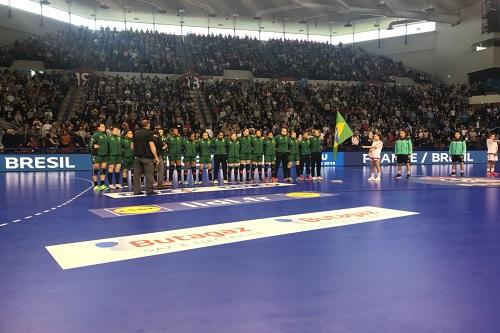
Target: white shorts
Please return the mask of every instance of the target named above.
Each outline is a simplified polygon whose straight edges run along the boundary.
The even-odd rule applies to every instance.
[[[488,154],[488,161],[490,162],[494,162],[498,161],[498,155],[496,154],[492,154],[488,153],[487,156]]]

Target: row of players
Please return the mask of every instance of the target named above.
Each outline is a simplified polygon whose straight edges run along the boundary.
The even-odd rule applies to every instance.
[[[224,132],[219,132],[215,139],[211,139],[206,131],[197,139],[195,133],[191,133],[185,138],[181,137],[177,128],[173,128],[167,136],[161,127],[155,127],[154,137],[158,158],[156,166],[156,184],[159,188],[172,185],[176,170],[177,180],[181,185],[187,178],[190,170],[195,184],[200,184],[204,169],[208,170],[209,183],[217,184],[219,172],[221,169],[224,182],[228,182],[228,175],[234,174],[235,179],[241,181],[250,181],[255,180],[276,182],[278,169],[283,166],[284,181],[292,181],[291,170],[293,166],[298,180],[321,180],[322,139],[320,130],[312,129],[312,137],[307,130],[299,135],[293,131],[289,135],[287,128],[282,128],[280,134],[275,137],[271,131],[264,134],[260,130],[244,129],[239,136],[234,131],[227,138]],[[133,132],[128,130],[122,138],[119,128],[113,127],[108,135],[104,124],[100,124],[91,141],[94,175],[93,173],[94,190],[107,190],[105,183],[107,173],[109,189],[128,187],[128,171],[133,168],[134,156],[132,146]],[[397,157],[398,169],[396,179],[402,178],[403,165],[406,165],[406,178],[410,177],[410,158],[413,151],[412,143],[406,132],[402,130],[395,144],[395,153]],[[380,158],[383,145],[380,134],[374,134],[372,146],[362,146],[370,150],[368,154],[371,160],[371,170],[370,181],[379,181],[381,176]],[[460,173],[464,174],[464,156],[466,152],[466,143],[457,131],[448,149],[452,159],[452,175],[456,175],[456,166],[460,164]],[[497,141],[494,134],[488,140],[488,175],[493,174],[498,151]],[[197,173],[196,161],[199,157],[199,173]],[[168,178],[165,171],[168,163]],[[123,180],[120,184],[120,174]]]
[[[219,132],[215,139],[210,139],[208,133],[204,132],[200,138],[196,139],[195,133],[191,133],[185,138],[181,137],[177,128],[172,129],[170,135],[165,135],[162,128],[158,127],[154,131],[155,144],[158,157],[158,162],[156,166],[157,182],[159,186],[171,186],[176,171],[178,179],[174,180],[182,183],[187,178],[190,170],[195,183],[201,183],[201,176],[205,167],[208,172],[209,182],[214,184],[218,183],[219,170],[222,171],[224,182],[228,182],[228,175],[234,174],[239,181],[250,181],[255,180],[277,182],[278,166],[283,165],[284,181],[292,182],[291,169],[295,168],[297,180],[322,180],[321,173],[322,143],[321,133],[318,129],[312,131],[313,135],[309,137],[309,132],[304,132],[298,138],[295,132],[288,133],[287,129],[283,128],[280,134],[275,137],[271,131],[263,135],[261,130],[254,130],[244,129],[239,136],[234,131],[227,138],[224,132]],[[98,131],[93,134],[91,142],[93,165],[94,172],[93,179],[96,190],[106,190],[105,180],[107,171],[109,187],[113,189],[122,187],[119,180],[121,172],[123,188],[128,184],[128,170],[132,168],[134,160],[132,145],[133,134],[130,130],[121,138],[119,128],[113,127],[109,136],[103,123],[99,124]],[[200,173],[196,174],[196,162],[198,156]],[[165,166],[168,160],[168,178],[165,178]],[[97,182],[100,171],[100,186]],[[113,174],[115,179],[115,184],[113,184]]]

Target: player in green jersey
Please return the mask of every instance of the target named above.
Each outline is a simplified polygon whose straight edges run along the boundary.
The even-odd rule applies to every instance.
[[[241,137],[239,138],[240,144],[240,181],[251,181],[251,177],[250,172],[251,172],[252,146],[252,140],[249,135],[249,129],[243,129]]]
[[[288,130],[284,126],[281,130],[280,135],[277,136],[275,140],[276,142],[276,162],[274,170],[274,174],[273,177],[276,182],[278,175],[278,170],[281,164],[283,169],[284,181],[291,181],[290,176],[288,170],[288,163],[290,152],[290,139],[288,135]]]
[[[311,168],[313,180],[322,180],[321,173],[322,151],[322,145],[321,132],[317,129],[313,129],[313,135],[310,139],[311,159]]]
[[[122,146],[121,141],[120,130],[117,126],[112,127],[112,132],[108,139],[109,150],[109,154],[107,159],[108,165],[108,179],[109,189],[121,189],[120,176],[121,167],[122,159]],[[115,179],[115,184],[113,184],[113,174]]]
[[[270,181],[274,182],[278,181],[274,177],[274,170],[276,158],[276,142],[273,136],[273,132],[269,131],[267,134],[267,138],[264,142],[264,160],[265,166],[267,173],[265,180],[266,182]]]
[[[200,139],[198,143],[199,159],[199,182],[201,185],[203,178],[204,168],[206,167],[208,171],[209,182],[212,183],[212,158],[211,156],[213,148],[213,144],[212,139],[211,141],[207,132],[203,132],[201,140]]]
[[[449,150],[449,154],[451,155],[452,165],[452,171],[450,176],[456,176],[456,164],[459,163],[460,165],[461,176],[464,176],[464,159],[466,152],[466,145],[465,140],[463,140],[459,132],[455,132],[454,137],[450,143]]]
[[[123,137],[121,141],[122,149],[122,180],[123,188],[128,188],[128,171],[133,169],[134,161],[134,154],[132,148],[133,131],[127,129],[125,137]]]
[[[174,181],[173,174],[174,176],[174,170],[178,171],[177,172],[177,178],[175,181],[182,179],[182,168],[181,164],[182,154],[183,140],[181,137],[177,128],[173,128],[171,131],[171,135],[169,138],[167,143],[168,147],[169,172],[169,183]]]
[[[189,133],[187,138],[183,140],[183,150],[184,170],[184,174],[185,178],[181,176],[181,185],[183,182],[183,178],[188,182],[188,170],[191,170],[191,175],[194,183],[196,181],[195,179],[196,175],[196,165],[197,147],[197,143],[195,139],[195,132]]]
[[[288,174],[291,179],[291,170],[292,166],[294,166],[296,173],[296,179],[299,180],[300,176],[300,172],[299,168],[300,164],[299,145],[299,143],[297,139],[297,135],[295,131],[291,131],[290,138],[290,143],[289,145],[290,149],[290,153],[289,160],[287,168],[288,168]]]
[[[238,176],[239,169],[240,163],[240,141],[238,140],[236,132],[231,132],[230,139],[228,145],[228,157],[229,173],[232,181],[236,180]]]
[[[106,158],[109,152],[108,141],[108,137],[105,132],[106,132],[106,128],[104,124],[100,123],[97,128],[97,131],[93,134],[91,138],[90,145],[92,153],[93,173],[92,179],[94,184],[94,190],[99,191],[108,190],[105,184],[107,163]],[[100,181],[100,185],[98,182],[98,176]]]
[[[256,130],[255,135],[252,140],[252,166],[251,175],[254,176],[256,168],[258,171],[258,177],[259,181],[262,181],[262,170],[263,166],[264,148],[264,140],[261,130]]]
[[[308,181],[312,180],[311,173],[311,153],[309,133],[306,130],[302,135],[302,137],[299,143],[300,161],[300,180],[305,180],[303,175],[305,166],[305,173]]]

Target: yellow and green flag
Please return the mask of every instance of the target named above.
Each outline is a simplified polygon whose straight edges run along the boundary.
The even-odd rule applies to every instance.
[[[338,146],[353,135],[352,131],[339,111],[338,113],[337,111],[336,122],[333,151],[335,161],[337,153],[338,149]]]

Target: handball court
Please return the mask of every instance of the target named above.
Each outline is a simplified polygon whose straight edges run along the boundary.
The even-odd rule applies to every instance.
[[[409,179],[394,180],[395,169],[384,166],[381,183],[368,182],[369,168],[325,168],[323,182],[268,185],[263,184],[216,188],[209,190],[167,190],[156,196],[133,197],[119,192],[93,193],[90,172],[60,173],[0,173],[0,332],[409,332],[498,332],[500,325],[500,224],[498,211],[500,178],[485,178],[485,165],[467,165],[465,178],[448,179],[449,166],[413,166],[414,176]]]

